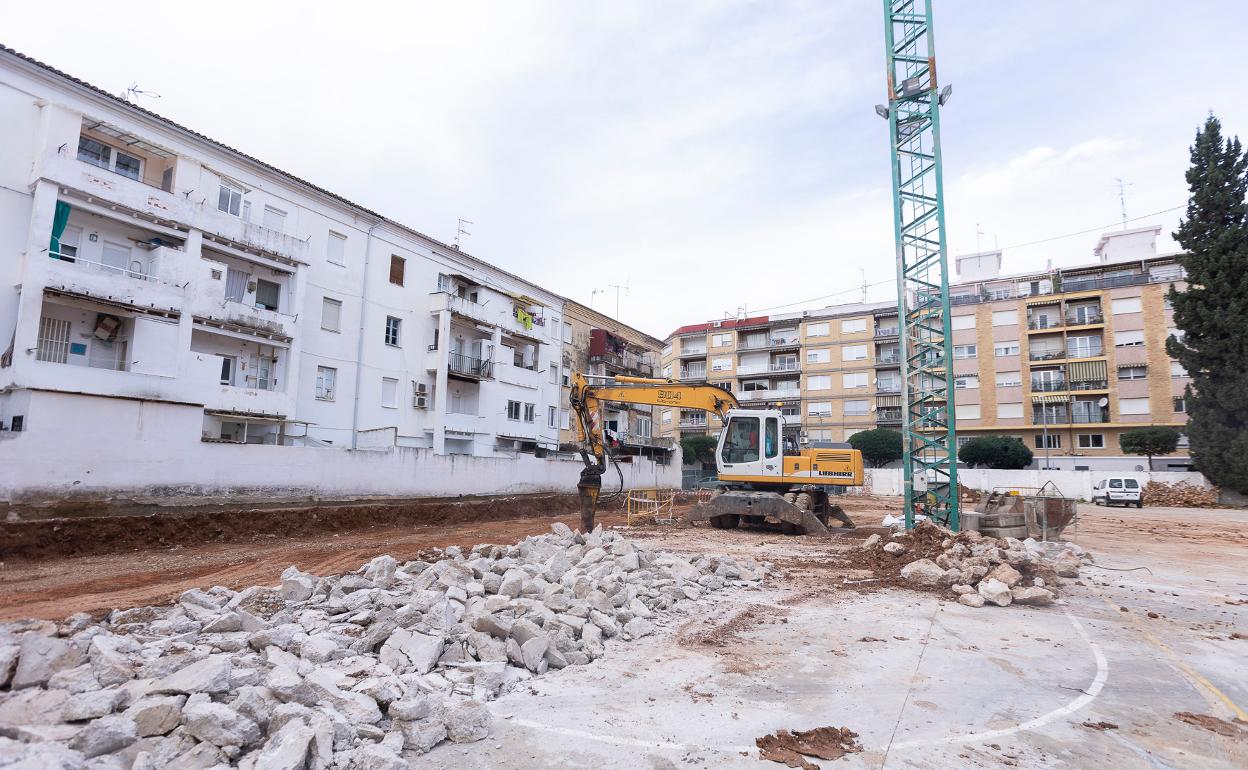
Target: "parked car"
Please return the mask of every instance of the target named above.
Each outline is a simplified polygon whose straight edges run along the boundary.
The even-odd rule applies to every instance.
[[[1092,500],[1094,504],[1107,506],[1120,505],[1129,506],[1133,504],[1138,508],[1142,508],[1142,486],[1137,479],[1129,477],[1110,477],[1100,481],[1093,487]]]

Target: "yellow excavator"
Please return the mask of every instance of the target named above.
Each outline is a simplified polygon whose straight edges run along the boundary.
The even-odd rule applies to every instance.
[[[583,532],[592,532],[597,504],[609,458],[601,420],[602,403],[643,404],[713,412],[724,422],[715,453],[720,494],[690,511],[688,521],[706,521],[716,528],[733,528],[741,524],[777,528],[788,534],[829,535],[828,521],[835,518],[845,530],[855,525],[830,499],[847,487],[863,484],[862,453],[846,447],[815,447],[802,449],[784,444],[784,415],[777,409],[742,409],[732,392],[715,384],[624,376],[598,377],[577,372],[572,374],[570,404],[578,431],[578,449],[585,465],[578,484]]]

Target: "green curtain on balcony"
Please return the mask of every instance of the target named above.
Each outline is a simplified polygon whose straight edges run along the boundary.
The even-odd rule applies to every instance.
[[[71,209],[70,205],[59,200],[56,205],[52,227],[49,251],[52,258],[59,259],[60,249],[60,239],[66,228]]]

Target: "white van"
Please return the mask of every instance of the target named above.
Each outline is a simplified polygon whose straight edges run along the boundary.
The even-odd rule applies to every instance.
[[[1093,504],[1110,506],[1120,504],[1126,506],[1134,504],[1137,508],[1142,508],[1142,485],[1137,479],[1129,477],[1111,477],[1102,480],[1093,487],[1092,500]]]

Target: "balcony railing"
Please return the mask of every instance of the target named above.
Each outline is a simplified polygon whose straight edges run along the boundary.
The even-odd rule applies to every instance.
[[[1077,410],[1071,414],[1071,422],[1077,424],[1091,424],[1108,422],[1108,410],[1081,411]]]
[[[1039,392],[1056,392],[1068,390],[1066,380],[1062,379],[1033,379],[1031,382],[1031,390]]]
[[[1069,390],[1073,391],[1084,390],[1096,390],[1107,389],[1108,385],[1107,380],[1090,380],[1086,381],[1071,381],[1069,384]]]
[[[877,383],[876,391],[879,393],[901,393],[901,386],[900,382],[891,382]]]
[[[680,370],[680,379],[685,380],[700,380],[706,378],[706,368],[689,368]]]
[[[875,363],[878,365],[897,364],[900,360],[900,354],[894,354],[892,355],[876,356]]]
[[[875,329],[874,338],[880,338],[897,337],[899,334],[899,327],[892,327],[890,328],[879,328]]]
[[[1066,351],[1029,351],[1029,359],[1032,361],[1039,361],[1058,360],[1066,358]]]
[[[1063,323],[1061,317],[1044,316],[1035,318],[1028,319],[1028,329],[1033,330],[1054,329],[1062,327]]]
[[[800,391],[796,389],[768,389],[764,390],[741,391],[735,393],[740,401],[768,400],[783,400],[800,398]]]
[[[1074,313],[1067,313],[1065,320],[1066,324],[1073,326],[1100,324],[1104,322],[1103,314],[1099,310],[1094,312]]]
[[[1067,424],[1070,422],[1068,413],[1064,410],[1050,410],[1047,415],[1039,411],[1033,410],[1032,421],[1033,425],[1056,425]]]
[[[448,371],[483,378],[489,378],[492,370],[492,361],[477,358],[457,353],[449,353],[448,358]]]
[[[1149,274],[1138,274],[1119,276],[1063,279],[1061,288],[1061,292],[1073,292],[1121,287],[1146,284],[1150,282]]]
[[[781,362],[772,362],[769,366],[769,371],[774,373],[797,372],[800,370],[800,364],[796,361],[783,361]]]
[[[1074,347],[1069,347],[1067,351],[1069,358],[1081,358],[1094,357],[1103,355],[1103,346],[1099,344]]]
[[[877,423],[897,422],[901,422],[902,418],[902,413],[900,409],[895,410],[883,409],[877,409],[876,416]]]
[[[682,348],[679,354],[681,358],[700,356],[704,356],[708,353],[704,347],[700,349],[688,349]]]
[[[704,418],[681,418],[679,425],[682,428],[705,428],[707,425],[707,420]]]

